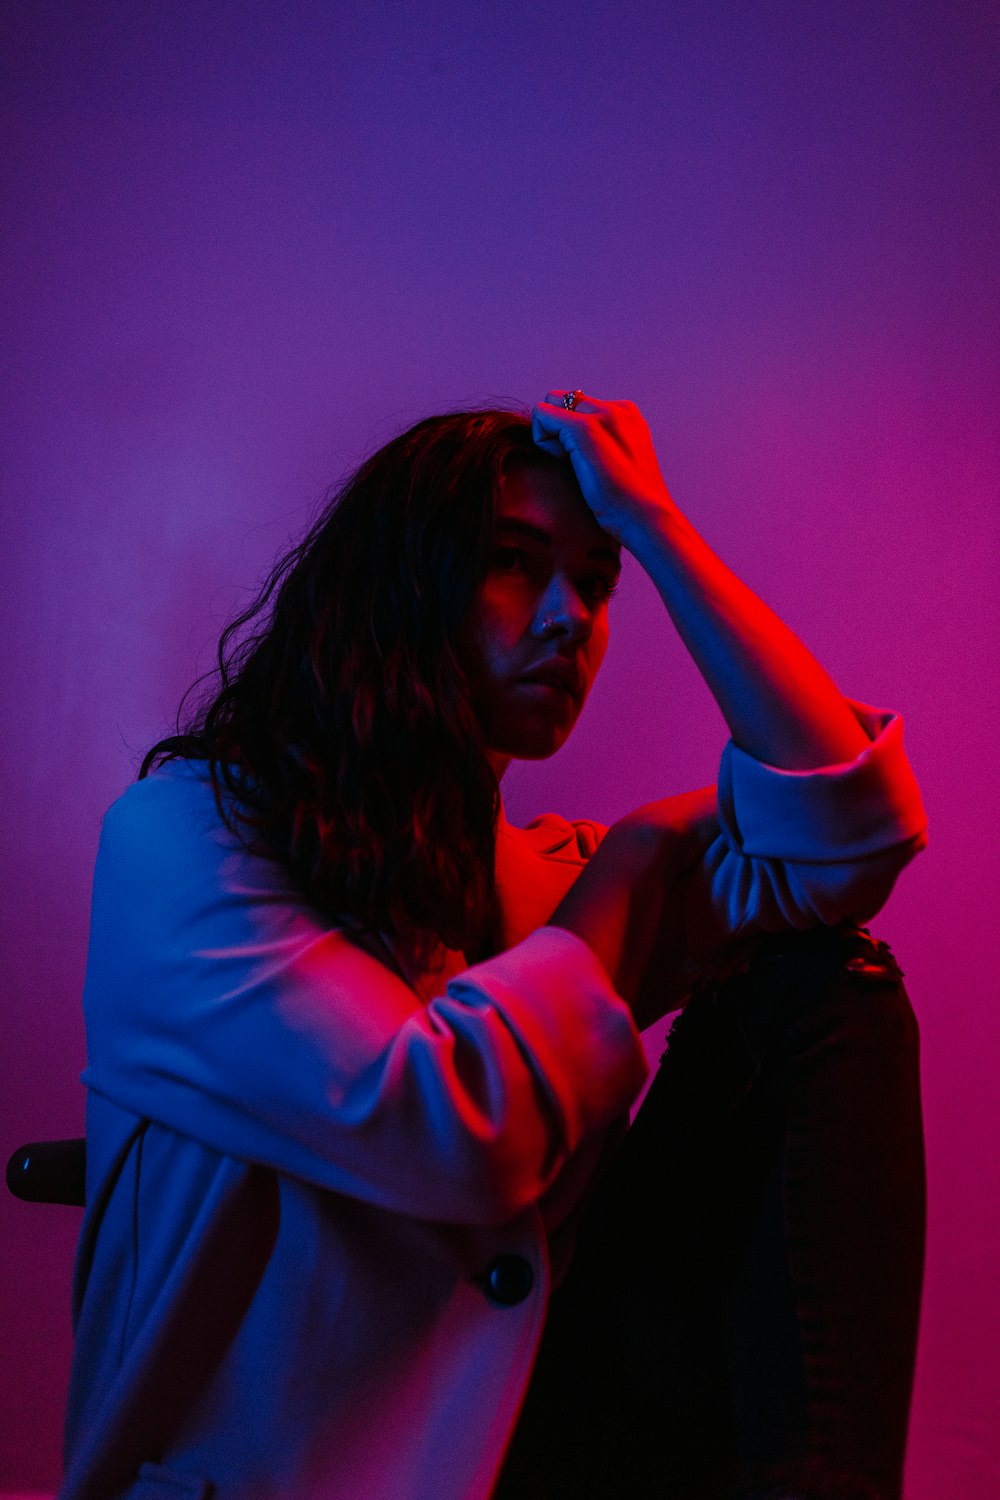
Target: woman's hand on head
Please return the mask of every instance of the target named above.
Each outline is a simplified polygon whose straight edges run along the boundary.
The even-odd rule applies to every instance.
[[[605,401],[582,394],[572,412],[561,404],[566,391],[550,390],[543,401],[532,408],[532,435],[537,447],[554,457],[569,457],[582,494],[600,526],[631,550],[650,526],[676,510],[662,476],[647,423],[633,401]]]

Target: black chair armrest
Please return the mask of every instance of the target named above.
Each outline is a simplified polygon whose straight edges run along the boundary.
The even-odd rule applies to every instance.
[[[85,1137],[29,1143],[20,1147],[9,1158],[6,1168],[6,1183],[12,1194],[26,1201],[85,1206],[86,1152]]]

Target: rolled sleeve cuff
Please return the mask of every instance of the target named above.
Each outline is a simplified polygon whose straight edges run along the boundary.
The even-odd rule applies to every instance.
[[[718,806],[721,826],[732,847],[750,857],[809,862],[837,862],[861,859],[905,843],[926,844],[927,819],[917,781],[904,749],[902,716],[897,713],[846,699],[872,743],[852,761],[805,771],[781,769],[762,763],[729,741],[723,751],[718,782]]]

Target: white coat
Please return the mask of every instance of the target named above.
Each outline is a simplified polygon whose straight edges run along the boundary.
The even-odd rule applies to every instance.
[[[554,1262],[565,1263],[574,1216],[601,1152],[617,1139],[647,1072],[640,1036],[605,970],[583,940],[546,922],[606,830],[548,815],[522,831],[501,820],[496,862],[506,949],[471,968],[455,962],[412,988],[326,923],[295,891],[282,865],[248,854],[221,824],[202,764],[173,762],[128,789],[106,814],[96,866],[86,986],[88,1202],[78,1253],[74,1297],[76,1351],[67,1416],[64,1500],[208,1500],[488,1500],[520,1408],[543,1327]],[[717,789],[718,836],[677,894],[681,941],[674,992],[719,957],[739,934],[871,919],[883,905],[900,870],[926,842],[926,820],[896,714],[852,703],[872,742],[853,762],[809,772],[778,771],[726,744]]]

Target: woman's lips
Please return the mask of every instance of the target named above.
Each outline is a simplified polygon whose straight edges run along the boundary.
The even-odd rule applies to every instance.
[[[565,684],[560,684],[539,679],[520,679],[520,685],[542,689],[553,692],[561,693],[571,696],[575,696],[572,692]]]
[[[579,674],[568,662],[553,661],[540,665],[526,673],[519,681],[525,684],[560,690],[576,700],[582,696],[582,686]]]

